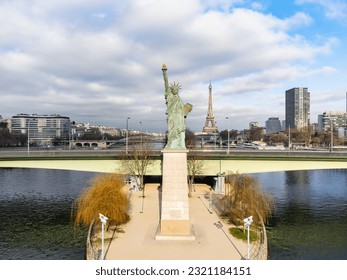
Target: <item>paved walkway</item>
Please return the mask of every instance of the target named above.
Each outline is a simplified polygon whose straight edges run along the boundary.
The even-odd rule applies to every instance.
[[[143,213],[140,213],[142,204],[141,192],[133,192],[131,199],[131,221],[121,227],[124,233],[116,232],[115,237],[109,245],[105,244],[106,259],[137,260],[150,260],[154,259],[171,260],[179,259],[204,260],[237,260],[244,259],[247,253],[247,246],[246,242],[235,239],[228,232],[229,226],[222,221],[215,213],[210,213],[208,208],[209,202],[204,196],[209,192],[207,185],[198,185],[190,200],[190,218],[195,234],[195,240],[191,241],[174,240],[170,241],[166,240],[155,240],[155,237],[159,222],[159,198],[157,185],[147,185],[145,195]],[[105,237],[110,236],[110,231]]]

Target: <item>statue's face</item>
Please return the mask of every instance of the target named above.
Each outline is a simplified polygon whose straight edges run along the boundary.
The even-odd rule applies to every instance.
[[[178,89],[176,88],[172,88],[172,94],[174,95],[178,95]]]
[[[175,83],[175,81],[172,85],[171,83],[170,90],[171,88],[171,93],[174,95],[178,95],[179,91],[181,87],[179,83]]]

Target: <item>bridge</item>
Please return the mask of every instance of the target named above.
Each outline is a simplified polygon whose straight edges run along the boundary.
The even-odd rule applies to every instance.
[[[110,140],[106,139],[100,140],[71,140],[70,143],[71,148],[92,148],[99,149],[114,148],[118,148],[126,145],[126,138],[120,138],[122,139],[114,140]],[[166,138],[163,136],[159,136],[137,135],[132,135],[128,137],[129,146],[130,145],[135,143],[139,143],[143,140],[147,140],[145,141],[154,145],[161,142],[162,146]]]
[[[301,153],[275,152],[270,153],[258,152],[246,153],[248,152],[227,154],[223,153],[210,153],[200,151],[198,154],[204,162],[202,176],[215,176],[219,173],[237,172],[245,174],[253,173],[304,170],[331,169],[347,169],[347,154],[343,153]],[[0,151],[0,168],[38,168],[68,170],[96,172],[108,173],[120,171],[122,164],[122,156],[114,152],[94,151],[75,152],[71,151],[41,151],[36,153],[32,152],[28,156],[22,153],[10,156]],[[153,176],[162,176],[162,160],[160,152],[158,150],[153,156],[153,164],[146,175]]]

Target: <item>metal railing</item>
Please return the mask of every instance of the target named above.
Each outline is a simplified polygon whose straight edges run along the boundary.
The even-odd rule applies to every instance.
[[[93,221],[89,227],[86,244],[86,259],[89,260],[99,260],[101,256],[101,251],[99,248],[95,248],[94,244],[93,243],[93,237],[95,233],[95,222]]]
[[[252,245],[250,253],[250,259],[255,260],[267,260],[268,258],[268,250],[267,237],[265,225],[262,222],[262,227],[258,228],[257,229],[257,233],[258,237],[257,241],[252,243]]]

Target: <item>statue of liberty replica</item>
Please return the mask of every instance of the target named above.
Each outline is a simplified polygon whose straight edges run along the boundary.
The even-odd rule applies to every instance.
[[[168,140],[165,149],[170,149],[177,150],[186,149],[185,142],[185,129],[186,131],[185,119],[190,111],[192,110],[192,105],[188,103],[184,105],[179,95],[179,90],[181,89],[181,85],[175,82],[169,86],[167,74],[167,68],[165,64],[163,64],[162,69],[164,81],[165,89],[165,97],[167,109],[166,114],[167,114],[168,134]]]
[[[160,220],[160,224],[156,236],[157,240],[195,240],[189,216],[188,185],[187,178],[187,155],[188,151],[185,144],[185,129],[186,131],[185,118],[192,109],[192,105],[188,103],[184,104],[179,96],[179,91],[181,87],[178,83],[174,83],[169,86],[167,74],[167,67],[163,63],[162,70],[165,88],[165,98],[167,109],[168,140],[166,145],[162,152],[163,156],[162,179],[162,187]]]

